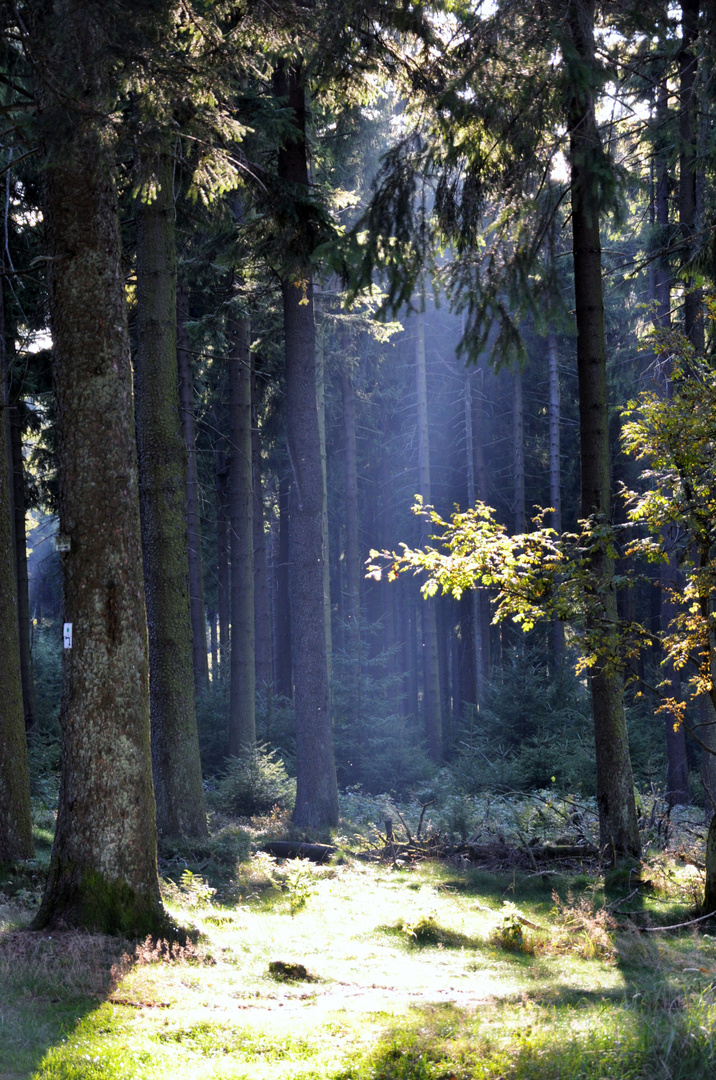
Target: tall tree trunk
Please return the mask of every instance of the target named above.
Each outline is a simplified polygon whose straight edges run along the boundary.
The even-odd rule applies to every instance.
[[[229,678],[230,666],[230,574],[229,551],[229,496],[228,492],[229,469],[224,448],[218,448],[215,453],[216,522],[219,638],[219,676],[223,682]]]
[[[434,600],[426,600],[421,604],[423,669],[423,716],[429,756],[434,762],[442,759],[442,727],[436,613]],[[415,319],[415,350],[417,405],[418,475],[418,488],[425,504],[431,504],[430,462],[429,451],[424,310],[420,310]],[[420,547],[427,546],[429,529],[426,519],[421,517]]]
[[[274,681],[278,695],[288,699],[293,699],[293,669],[291,639],[290,575],[289,554],[290,488],[289,477],[284,469],[280,469],[278,479],[278,504],[279,514],[277,556],[275,567],[276,586],[274,598],[274,630],[275,634],[274,655]]]
[[[595,515],[600,522],[610,521],[610,473],[606,361],[599,222],[599,183],[597,172],[602,151],[594,114],[593,82],[585,73],[594,66],[594,0],[569,0],[567,24],[575,57],[566,61],[576,67],[571,73],[567,121],[570,139],[571,192],[576,313],[580,427],[581,511],[583,519]],[[597,795],[601,846],[615,858],[640,854],[632,773],[624,711],[622,679],[601,656],[591,669],[590,680],[596,748]],[[613,582],[614,564],[605,544],[597,546],[591,560],[591,571],[603,603],[603,627],[617,627],[617,600]],[[616,651],[615,631],[603,630],[606,648]]]
[[[345,336],[342,341],[343,361],[341,371],[341,385],[343,409],[344,461],[345,469],[345,567],[344,618],[346,629],[346,643],[352,658],[360,664],[360,584],[361,572],[358,537],[358,484],[356,438],[355,394],[350,369],[349,339]]]
[[[0,417],[0,624],[3,642],[3,656],[0,665],[0,863],[32,858],[33,852],[29,772],[25,730],[26,722],[23,699],[18,618],[14,531],[12,524],[12,492],[10,462],[10,421],[8,405],[3,298],[0,284],[0,399],[2,406]]]
[[[73,627],[72,648],[65,651],[61,705],[62,765],[57,823],[45,893],[33,927],[77,926],[142,935],[166,930],[157,877],[155,807],[152,787],[147,640],[129,340],[117,201],[112,172],[115,154],[109,117],[115,105],[105,93],[103,18],[89,19],[84,2],[64,0],[60,23],[49,17],[34,29],[38,55],[53,57],[59,79],[79,75],[56,96],[48,84],[38,79],[46,167],[43,171],[53,378],[56,404],[59,528],[71,547],[62,557],[64,620]]]
[[[466,460],[466,472],[468,507],[474,507],[477,499],[473,421],[472,371],[466,366],[464,374],[464,413]],[[473,650],[473,671],[472,676],[473,696],[465,701],[477,704],[480,700],[484,674],[482,621],[480,615],[480,591],[474,588],[469,595],[471,627],[471,638]]]
[[[338,799],[330,712],[324,588],[324,488],[316,388],[316,350],[312,284],[309,266],[311,251],[305,248],[293,275],[285,272],[281,280],[284,316],[288,445],[294,489],[289,526],[291,573],[291,612],[295,691],[297,793],[293,820],[300,826],[334,825],[338,819]],[[286,139],[278,155],[278,177],[304,198],[308,195],[308,171],[305,91],[300,65],[283,63],[276,69],[274,86],[277,96],[285,100],[296,128]],[[307,242],[300,233],[296,240],[300,248]]]
[[[332,664],[333,652],[331,616],[330,570],[327,483],[327,460],[325,410],[325,361],[323,337],[323,326],[316,329],[316,391],[322,485],[322,524],[323,546],[323,593],[329,697],[329,712],[331,712],[331,689],[333,674]]]
[[[525,495],[524,431],[523,400],[523,382],[521,369],[516,368],[512,375],[513,462],[514,525],[516,534],[523,534],[526,530]]]
[[[551,518],[551,526],[558,535],[562,532],[561,490],[560,418],[561,408],[559,373],[559,362],[556,333],[549,331],[547,338],[549,394],[549,464],[550,506],[554,509]],[[550,628],[550,642],[554,672],[559,672],[562,668],[564,652],[564,627],[561,621],[555,619]]]
[[[197,695],[208,685],[208,662],[206,642],[206,622],[202,560],[202,548],[194,402],[194,388],[191,355],[186,325],[189,313],[187,289],[178,283],[177,292],[177,359],[180,413],[183,435],[187,453],[186,491],[188,552],[190,607],[193,647],[193,666],[195,687]]]
[[[666,789],[669,805],[687,804],[691,800],[685,730],[679,722],[675,725],[674,716],[666,715],[664,719],[667,756],[667,776]],[[660,565],[660,608],[659,627],[662,632],[667,631],[670,622],[677,617],[679,609],[678,597],[679,587],[678,561],[674,550],[677,538],[674,526],[667,526],[662,535],[662,542],[668,554],[668,562]],[[654,200],[654,211],[660,247],[668,246],[670,229],[669,210],[669,173],[666,146],[661,135],[655,156],[656,189]],[[665,330],[671,326],[671,272],[668,255],[662,255],[654,262],[654,325]],[[665,691],[667,696],[681,701],[681,674],[672,661],[667,659],[664,664]],[[660,132],[666,128],[668,121],[668,83],[665,75],[659,85],[657,108],[657,125]],[[659,384],[667,398],[671,393],[671,362],[667,359],[661,363]],[[696,330],[696,323],[692,319],[692,332]],[[691,319],[692,308],[689,300],[689,314]]]
[[[207,835],[196,717],[192,654],[186,512],[186,451],[180,423],[176,347],[176,258],[171,156],[159,153],[156,158],[156,196],[150,201],[141,194],[136,203],[137,249],[137,343],[134,377],[140,503],[149,647],[152,759],[159,833],[172,837]],[[140,183],[151,178],[140,175]]]
[[[262,483],[261,446],[255,361],[253,352],[251,358],[251,448],[253,495],[253,547],[254,569],[254,609],[256,682],[258,690],[266,702],[266,708],[270,712],[273,693],[273,668],[272,659],[270,603]]]
[[[679,220],[682,242],[684,246],[682,263],[688,264],[695,254],[698,246],[696,153],[697,149],[696,122],[696,84],[697,66],[696,43],[698,37],[700,0],[681,0],[681,45],[678,56],[679,66],[679,132],[680,144],[679,167]],[[698,352],[704,350],[704,327],[701,315],[702,303],[702,292],[695,287],[694,279],[690,276],[686,283],[684,301],[684,331]]]
[[[251,750],[256,744],[253,542],[253,497],[251,431],[251,371],[249,322],[247,317],[231,315],[229,320],[230,471],[231,581],[231,673],[229,729],[229,755],[236,756]]]
[[[10,408],[10,433],[14,522],[15,558],[17,585],[19,640],[23,701],[26,731],[34,727],[36,705],[30,641],[30,619],[27,557],[25,493],[21,411],[25,404],[17,400]]]

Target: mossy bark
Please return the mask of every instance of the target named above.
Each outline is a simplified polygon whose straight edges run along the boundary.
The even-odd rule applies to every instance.
[[[39,119],[44,165],[44,216],[47,244],[50,321],[53,343],[52,369],[56,405],[59,531],[70,540],[70,550],[62,556],[64,620],[73,626],[73,646],[64,653],[61,707],[62,767],[57,824],[47,884],[34,927],[75,926],[136,933],[164,932],[167,925],[159,894],[156,857],[156,829],[150,753],[148,662],[129,342],[117,199],[113,175],[115,148],[111,123],[112,97],[107,90],[107,28],[101,14],[90,20],[81,0],[66,0],[33,27],[33,54],[52,59],[49,79],[44,68],[38,73]]]
[[[180,420],[176,344],[176,258],[171,156],[160,151],[151,158],[154,168],[138,163],[140,193],[136,201],[137,277],[137,348],[134,367],[134,381],[142,537],[149,647],[152,757],[158,828],[166,836],[205,836],[207,829],[196,720],[192,629],[190,612],[186,506],[186,449]],[[152,180],[155,196],[149,199],[142,186]]]
[[[31,858],[33,854],[29,775],[22,688],[17,595],[10,458],[10,436],[6,389],[7,385],[4,345],[2,294],[0,285],[0,349],[2,353],[0,367],[0,507],[0,633],[2,637],[2,661],[0,665],[0,863]]]
[[[610,471],[607,385],[599,219],[601,148],[594,112],[593,83],[586,74],[594,62],[594,0],[570,0],[567,18],[575,69],[570,80],[574,92],[568,106],[570,148],[573,255],[575,287],[580,430],[581,514],[586,519],[593,515],[602,522],[610,521]],[[603,655],[589,671],[596,750],[597,793],[601,847],[613,860],[625,856],[639,856],[640,849],[629,748],[624,710],[622,677],[615,666]],[[604,607],[599,621],[606,651],[616,654],[617,601],[614,585],[614,563],[605,543],[600,544],[592,556],[590,570]]]

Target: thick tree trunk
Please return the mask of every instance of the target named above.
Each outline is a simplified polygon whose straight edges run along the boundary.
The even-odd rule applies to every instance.
[[[23,700],[26,730],[30,730],[35,724],[35,693],[30,642],[30,631],[29,586],[28,582],[24,469],[21,423],[21,410],[24,404],[17,400],[10,408],[10,431],[15,552],[17,587],[19,640]]]
[[[255,696],[254,587],[253,570],[253,488],[251,434],[251,381],[250,332],[248,318],[231,315],[229,322],[230,468],[231,592],[231,669],[229,735],[229,755],[236,756],[251,750],[256,742]]]
[[[258,413],[257,383],[253,352],[251,358],[251,448],[253,495],[253,550],[254,572],[254,607],[256,686],[270,713],[273,692],[273,676],[270,604],[262,485],[261,446]]]
[[[579,391],[581,488],[581,512],[583,519],[595,515],[602,523],[610,521],[610,473],[606,360],[599,223],[599,181],[594,169],[601,152],[591,89],[577,89],[592,85],[584,74],[594,61],[594,0],[571,0],[568,11],[568,25],[578,61],[570,83],[574,88],[568,111],[572,189],[573,252],[577,332],[577,359]],[[620,673],[602,655],[591,669],[590,679],[596,747],[597,797],[600,825],[600,845],[614,858],[639,854],[640,847]],[[614,563],[605,545],[599,545],[593,555],[590,569],[603,604],[601,617],[604,645],[610,651],[616,651],[617,602],[613,583]]]
[[[429,755],[434,762],[442,759],[442,725],[436,613],[435,601],[426,599],[421,605],[422,631],[423,703],[423,717]],[[424,313],[420,310],[415,319],[415,351],[417,406],[418,488],[425,504],[431,504],[430,462],[429,451]],[[429,527],[425,518],[421,518],[420,546],[425,547],[428,542]]]
[[[80,926],[108,932],[146,934],[166,929],[157,876],[155,807],[152,787],[147,642],[129,341],[116,192],[112,175],[115,156],[110,125],[103,122],[114,106],[101,93],[105,72],[96,59],[106,56],[100,20],[88,19],[85,3],[67,0],[62,5],[61,38],[54,37],[58,24],[52,22],[52,41],[36,40],[39,55],[52,55],[63,75],[79,72],[80,79],[58,98],[41,82],[41,116],[45,149],[44,202],[57,433],[59,528],[71,547],[62,557],[64,620],[72,626],[72,648],[65,651],[60,719],[62,731],[62,766],[57,823],[45,893],[34,927]]]
[[[5,359],[5,339],[1,283],[0,286],[0,400],[2,407],[0,414],[0,625],[3,643],[2,662],[0,666],[0,863],[32,858],[33,852],[29,772],[25,731],[26,725],[21,674],[20,645],[17,612],[17,580],[15,562],[15,531],[12,525],[12,492],[10,462],[9,419],[7,401],[7,373]]]
[[[206,623],[202,561],[202,545],[199,503],[199,491],[194,404],[194,388],[191,355],[186,327],[188,316],[188,297],[186,289],[179,284],[177,288],[177,358],[180,416],[184,440],[187,452],[186,487],[186,507],[190,605],[193,648],[193,665],[195,688],[197,695],[208,685],[208,660],[206,642]]]
[[[284,315],[288,447],[293,481],[293,494],[289,528],[291,572],[291,615],[295,689],[297,793],[294,814],[296,825],[313,826],[336,824],[338,819],[338,800],[330,713],[324,589],[324,486],[316,389],[316,351],[312,285],[308,263],[312,251],[305,250],[296,271],[300,271],[300,281],[287,274],[281,280]],[[279,153],[278,177],[304,195],[308,193],[305,91],[299,66],[283,64],[275,71],[275,94],[286,101],[296,128],[295,134],[287,138]]]
[[[141,195],[136,201],[137,251],[137,348],[134,366],[134,378],[140,502],[149,648],[152,761],[159,833],[169,836],[206,836],[207,830],[196,718],[192,649],[186,509],[186,451],[179,414],[176,338],[176,258],[171,156],[159,153],[156,158],[156,196],[151,202]]]

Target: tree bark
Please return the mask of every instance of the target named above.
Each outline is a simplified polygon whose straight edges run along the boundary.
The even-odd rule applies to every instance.
[[[180,415],[183,435],[187,453],[186,484],[186,506],[190,608],[193,648],[192,652],[195,689],[197,695],[208,686],[208,662],[206,636],[206,622],[202,560],[202,546],[194,403],[194,390],[191,355],[186,327],[189,312],[187,291],[178,283],[177,292],[177,359]]]
[[[4,313],[0,283],[0,399],[2,406],[0,429],[0,581],[0,625],[3,643],[3,657],[0,666],[0,863],[32,858],[33,852],[29,772],[26,739],[26,717],[23,702],[15,556],[15,530],[12,526],[13,507],[10,462],[10,420],[8,406]]]
[[[518,368],[512,373],[512,383],[513,399],[512,403],[513,435],[513,476],[514,498],[514,525],[516,534],[523,534],[526,530],[525,495],[524,431],[522,371]]]
[[[229,740],[229,755],[238,756],[252,749],[256,742],[255,694],[254,587],[253,570],[253,491],[251,433],[251,373],[249,320],[244,316],[231,315],[229,319],[230,477],[231,621],[231,666]]]
[[[610,474],[606,358],[602,288],[598,169],[601,147],[595,118],[592,82],[585,74],[594,64],[594,0],[570,0],[567,16],[568,29],[576,56],[571,79],[572,95],[568,104],[569,152],[572,184],[571,191],[579,396],[581,487],[581,515],[586,519],[593,515],[601,522],[610,521]],[[639,855],[640,847],[620,673],[602,655],[591,669],[590,680],[595,734],[598,808],[600,823],[600,846],[614,858]],[[590,569],[603,604],[602,620],[607,629],[604,636],[607,649],[616,653],[617,601],[613,582],[614,564],[605,544],[599,545],[593,554]]]
[[[63,0],[60,24],[52,18],[33,28],[37,53],[52,60],[62,94],[38,75],[44,157],[44,217],[47,241],[50,321],[53,344],[52,370],[56,404],[59,528],[71,547],[62,557],[64,620],[73,626],[73,647],[65,651],[60,719],[62,731],[62,768],[56,831],[44,897],[33,927],[75,926],[140,935],[165,931],[167,924],[160,901],[156,859],[156,829],[151,767],[147,646],[130,355],[117,200],[112,173],[115,151],[109,117],[115,105],[105,92],[107,73],[103,18],[91,19],[80,0]]]
[[[293,821],[302,826],[332,825],[338,821],[338,799],[330,713],[324,593],[323,477],[316,389],[316,351],[312,285],[309,266],[311,251],[305,248],[293,273],[284,273],[281,280],[284,315],[286,378],[287,435],[294,491],[289,527],[291,574],[291,616],[295,690],[297,792]],[[288,105],[296,129],[279,150],[278,173],[281,180],[305,198],[308,193],[308,166],[306,136],[306,100],[300,65],[282,63],[275,73],[275,91]],[[299,234],[297,244],[303,247],[306,238]]]
[[[345,534],[345,569],[344,620],[346,628],[346,644],[351,657],[360,664],[360,586],[361,572],[358,537],[358,483],[356,437],[355,394],[349,365],[351,361],[348,352],[349,340],[346,336],[342,341],[343,360],[341,370],[341,386],[343,409],[344,461],[345,471],[345,514],[344,518]]]
[[[159,833],[171,837],[208,835],[198,742],[193,671],[186,513],[186,449],[181,427],[178,388],[176,326],[176,256],[171,156],[160,151],[156,158],[156,197],[150,201],[140,193],[136,205],[137,273],[137,348],[134,366],[135,407],[138,451],[140,504],[149,648],[152,761]],[[145,180],[139,160],[139,183]]]
[[[434,600],[426,600],[421,604],[422,634],[423,700],[423,717],[429,755],[434,762],[442,759],[442,726],[436,612]],[[415,319],[415,350],[417,405],[418,475],[419,492],[427,506],[431,501],[431,491],[427,399],[427,389],[424,320],[424,311],[420,310]],[[421,518],[420,548],[427,546],[429,529],[425,518]]]

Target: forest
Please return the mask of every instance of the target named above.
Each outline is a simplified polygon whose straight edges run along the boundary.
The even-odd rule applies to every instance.
[[[716,953],[716,430],[716,6],[698,0],[0,0],[0,360],[6,452],[0,454],[0,1002],[0,1080],[322,1077],[343,1080],[688,1077],[716,1072]]]

